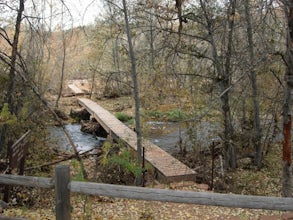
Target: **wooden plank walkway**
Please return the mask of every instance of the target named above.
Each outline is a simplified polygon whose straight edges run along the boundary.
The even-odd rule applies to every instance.
[[[158,172],[158,178],[165,182],[172,182],[177,181],[188,180],[195,181],[195,172],[184,164],[166,152],[156,145],[147,140],[143,139],[143,145],[145,149],[145,158]],[[85,98],[78,98],[79,104],[87,109],[87,110],[100,124],[112,137],[123,140],[128,146],[135,150],[137,149],[136,141],[137,141],[136,133],[125,125],[120,121],[112,114],[93,101],[89,99]]]
[[[75,95],[82,95],[86,93],[83,91],[74,84],[68,84],[68,86],[72,91],[74,94]]]

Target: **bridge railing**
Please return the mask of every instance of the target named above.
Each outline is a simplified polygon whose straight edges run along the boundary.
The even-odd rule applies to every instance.
[[[255,196],[231,194],[225,194],[205,192],[181,191],[177,190],[161,189],[147,188],[131,186],[126,186],[88,182],[70,181],[70,170],[68,166],[60,165],[55,168],[55,178],[34,177],[30,176],[6,175],[0,175],[0,184],[15,185],[31,187],[48,188],[48,189],[55,188],[56,214],[56,220],[67,220],[71,219],[70,192],[80,193],[88,195],[101,196],[141,200],[160,201],[165,202],[184,203],[202,205],[207,205],[242,208],[263,209],[272,210],[293,211],[293,198]]]

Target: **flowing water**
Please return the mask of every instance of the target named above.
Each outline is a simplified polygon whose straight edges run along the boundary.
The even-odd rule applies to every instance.
[[[104,140],[103,138],[97,137],[91,134],[85,133],[80,130],[81,126],[80,124],[67,124],[69,125],[65,125],[65,129],[67,130],[74,142],[77,148],[77,151],[82,152],[89,150],[95,147],[99,147]],[[51,146],[64,151],[69,151],[72,149],[70,144],[62,128],[54,126],[50,126],[49,128],[48,126],[49,134],[50,134],[49,143]]]
[[[172,153],[179,148],[180,137],[182,141],[188,151],[194,147],[194,140],[196,141],[196,145],[200,147],[208,147],[212,141],[220,138],[216,135],[220,125],[215,125],[209,122],[204,122],[200,123],[195,127],[193,127],[191,133],[190,133],[185,124],[174,123],[168,122],[158,122],[156,121],[152,122],[147,122],[149,131],[145,138],[149,139],[152,142],[160,147],[168,153]],[[80,131],[81,125],[79,124],[69,124],[64,126],[71,136],[76,146],[78,151],[83,152],[91,149],[95,147],[101,146],[101,144],[105,139]],[[48,127],[50,135],[49,143],[51,146],[64,151],[70,151],[71,147],[65,134],[62,128],[54,126]],[[190,134],[192,134],[192,139],[190,135]]]
[[[147,137],[150,141],[159,146],[166,151],[170,153],[174,151],[179,140],[179,123],[154,122],[149,122],[150,132],[149,136]],[[77,150],[83,152],[91,149],[94,147],[100,146],[104,139],[87,133],[85,133],[80,130],[81,126],[80,124],[69,124],[65,126],[66,130],[68,131],[77,147]],[[53,147],[62,151],[70,151],[72,148],[62,128],[55,126],[49,126],[48,129],[50,135],[49,138],[49,144]],[[182,132],[182,136],[186,136],[186,128]]]

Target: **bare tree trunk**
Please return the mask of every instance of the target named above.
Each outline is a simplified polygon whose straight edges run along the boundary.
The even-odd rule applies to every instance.
[[[285,78],[286,82],[284,103],[283,108],[283,133],[284,137],[283,146],[283,164],[282,185],[282,196],[287,197],[292,197],[292,160],[291,156],[292,152],[291,147],[291,129],[292,125],[291,118],[292,110],[291,112],[292,104],[292,100],[291,93],[293,90],[293,0],[289,0],[287,1],[283,1],[284,3],[285,12],[288,24],[287,45],[287,54],[286,61],[287,69]]]
[[[204,13],[207,25],[207,30],[209,34],[210,41],[214,63],[214,65],[218,75],[218,79],[221,93],[220,97],[221,101],[224,120],[224,138],[225,158],[228,163],[229,168],[235,169],[237,165],[236,156],[236,149],[232,142],[233,132],[234,134],[232,123],[231,111],[229,101],[229,92],[231,72],[232,41],[233,39],[234,20],[233,16],[229,16],[235,12],[236,2],[233,0],[230,1],[230,8],[228,12],[228,18],[232,17],[232,19],[229,19],[229,29],[227,43],[228,41],[226,52],[226,58],[224,66],[222,66],[217,50],[212,26],[212,21],[209,17],[205,3],[201,0],[200,3]]]
[[[225,135],[224,133],[225,141],[225,145],[228,156],[229,167],[234,170],[237,166],[237,161],[236,148],[232,141],[234,130],[233,131],[231,112],[229,100],[229,90],[231,78],[231,67],[232,47],[233,41],[234,25],[234,21],[236,6],[236,0],[229,0],[229,7],[227,16],[228,22],[228,31],[227,48],[226,55],[225,68],[222,78],[220,82],[221,92],[225,92],[221,98],[222,102],[222,108],[224,115]]]
[[[61,75],[60,82],[61,80],[59,90],[57,98],[55,105],[55,106],[57,109],[59,105],[59,101],[61,97],[63,89],[64,79],[65,71],[66,55],[66,46],[65,39],[63,39],[63,56],[62,60]]]
[[[135,126],[137,137],[137,156],[138,162],[141,167],[142,164],[142,135],[140,123],[140,108],[139,91],[138,84],[136,67],[136,63],[134,51],[132,43],[132,38],[131,36],[129,23],[127,9],[127,5],[126,0],[123,0],[123,7],[125,22],[126,31],[128,40],[129,50],[129,55],[131,63],[131,68],[132,76],[134,87],[134,91],[135,111]],[[140,185],[142,184],[141,173],[137,178],[136,185]]]
[[[14,98],[13,100],[14,95],[15,77],[16,60],[17,58],[18,45],[20,30],[21,22],[22,18],[22,14],[24,10],[24,0],[20,0],[19,3],[19,8],[17,14],[16,22],[15,27],[14,37],[12,45],[12,49],[10,65],[9,79],[9,83],[7,93],[7,102],[9,106],[11,113],[14,113]]]
[[[150,39],[150,64],[149,64],[152,69],[156,68],[155,67],[155,63],[154,48],[154,37],[155,39],[154,35],[155,33],[154,22],[154,10],[152,7],[151,12],[149,16],[150,22],[150,37],[149,35]]]
[[[62,61],[61,74],[60,85],[58,95],[56,100],[55,107],[58,108],[59,102],[60,99],[62,94],[64,81],[65,70],[66,56],[66,41],[65,30],[63,28],[63,18],[64,14],[63,7],[64,7],[62,3],[62,50]]]
[[[254,135],[256,140],[255,143],[255,152],[254,165],[258,167],[259,168],[261,168],[262,160],[262,152],[261,141],[262,135],[260,121],[259,105],[258,96],[258,91],[256,75],[255,68],[255,61],[254,63],[255,58],[254,54],[253,37],[253,32],[249,4],[249,0],[245,0],[244,3],[245,11],[247,26],[247,34],[248,46],[249,54],[250,74],[250,78],[252,89],[253,96],[254,112],[254,129],[255,135]]]
[[[18,48],[19,37],[22,18],[22,14],[24,10],[24,0],[19,0],[19,6],[16,19],[14,36],[12,44],[12,48],[11,57],[9,65],[10,65],[9,78],[6,100],[8,104],[9,108],[9,109],[12,114],[15,113],[14,100],[14,96],[15,78],[16,72],[15,67],[16,69],[16,63]],[[0,139],[0,153],[4,147],[5,143],[7,129],[7,125],[6,124],[1,128]]]

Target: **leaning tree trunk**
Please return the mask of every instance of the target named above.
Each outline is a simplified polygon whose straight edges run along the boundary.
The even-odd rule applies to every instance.
[[[291,93],[293,90],[293,0],[289,0],[284,2],[285,6],[285,11],[287,19],[288,24],[287,45],[287,52],[286,61],[287,69],[285,78],[286,82],[284,103],[283,108],[283,133],[284,137],[283,146],[283,161],[282,192],[283,197],[292,197],[292,162],[291,153],[292,155],[291,148],[291,129],[292,125],[291,120],[291,116],[292,100]]]
[[[255,152],[254,165],[259,168],[261,167],[262,159],[262,154],[261,139],[262,137],[260,121],[259,105],[258,96],[258,89],[257,85],[256,80],[255,61],[253,41],[253,32],[249,4],[249,0],[245,0],[244,3],[245,11],[247,26],[247,30],[248,50],[249,54],[250,74],[250,78],[252,89],[253,96],[254,114],[254,129],[255,135],[254,135],[256,140],[255,143]]]
[[[131,63],[131,69],[133,82],[134,90],[135,111],[135,126],[137,137],[137,156],[138,162],[141,167],[142,164],[142,135],[140,123],[140,106],[139,93],[137,75],[136,68],[136,64],[134,51],[132,43],[132,39],[130,31],[129,22],[128,17],[126,0],[123,0],[123,7],[125,22],[125,24],[127,36],[129,48],[129,55]],[[137,185],[143,184],[142,183],[141,174],[137,177],[136,184]]]

